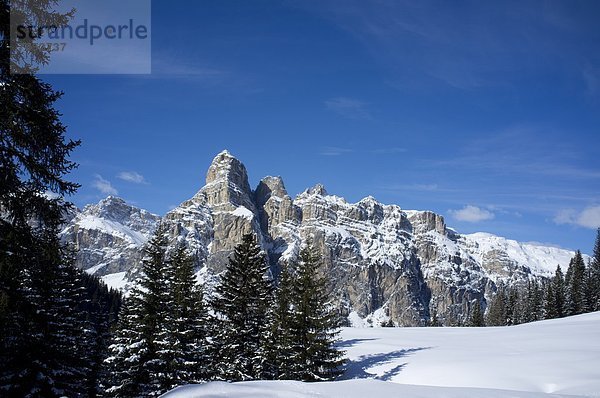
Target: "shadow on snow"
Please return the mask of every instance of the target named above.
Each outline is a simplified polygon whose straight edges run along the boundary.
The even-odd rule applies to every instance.
[[[375,338],[366,338],[362,339],[358,338],[357,339],[353,339],[345,340],[339,342],[335,344],[335,348],[342,349],[354,346],[362,342],[377,340],[379,339]]]
[[[406,364],[406,362],[396,366],[391,369],[387,370],[382,374],[376,375],[377,374],[367,372],[367,370],[373,367],[390,363],[396,360],[410,355],[418,351],[429,349],[433,347],[421,347],[417,348],[405,349],[386,353],[381,353],[362,356],[354,360],[349,361],[346,366],[346,371],[340,378],[340,380],[367,378],[372,378],[385,381],[389,381],[394,376],[400,373]],[[343,343],[351,343],[344,345],[347,347],[358,343],[363,340],[372,340],[370,339],[355,339]]]

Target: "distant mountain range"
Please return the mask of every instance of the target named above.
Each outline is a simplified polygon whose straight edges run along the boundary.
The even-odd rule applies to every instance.
[[[565,269],[574,252],[554,247],[514,241],[486,233],[460,234],[447,227],[443,217],[430,211],[405,210],[396,205],[385,205],[370,196],[352,204],[338,196],[330,195],[320,183],[291,199],[281,177],[264,177],[253,191],[250,187],[245,166],[226,150],[215,157],[207,173],[206,184],[191,198],[161,217],[128,204],[120,198],[110,196],[96,204],[74,211],[61,234],[65,241],[73,243],[78,250],[75,264],[90,273],[101,276],[109,285],[126,290],[131,286],[139,269],[144,244],[160,220],[167,225],[171,240],[184,242],[195,257],[198,268],[198,278],[206,283],[209,290],[227,263],[227,258],[244,233],[254,232],[268,256],[272,273],[276,277],[282,264],[296,260],[302,244],[309,238],[323,256],[322,272],[330,278],[333,301],[354,325],[378,325],[391,319],[396,325],[411,326],[423,325],[434,310],[441,320],[448,322],[466,317],[475,299],[484,305],[499,283],[511,285],[551,276],[559,263]]]

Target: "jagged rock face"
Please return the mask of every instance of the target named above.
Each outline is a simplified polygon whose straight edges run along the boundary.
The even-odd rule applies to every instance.
[[[252,193],[248,181],[247,172],[244,165],[227,151],[223,151],[215,157],[206,175],[206,185],[202,188],[201,193],[205,198],[206,204],[215,210],[232,211],[241,205],[254,212],[256,211],[252,197]]]
[[[440,321],[450,324],[466,319],[475,300],[484,301],[496,288],[497,283],[513,284],[551,275],[557,264],[566,265],[573,253],[565,250],[515,242],[488,234],[461,235],[446,227],[443,217],[429,211],[407,211],[395,205],[383,205],[370,196],[356,203],[348,203],[342,198],[330,195],[320,183],[291,199],[281,177],[264,177],[255,190],[251,191],[245,166],[225,150],[215,157],[206,175],[206,184],[196,195],[165,215],[161,220],[167,225],[172,240],[184,243],[194,255],[201,277],[211,286],[227,264],[227,260],[243,234],[251,232],[257,236],[270,261],[272,275],[277,275],[282,264],[296,262],[303,244],[310,241],[323,257],[323,264],[320,270],[330,281],[332,297],[342,313],[352,320],[361,319],[383,321],[391,319],[398,325],[412,326],[425,324],[434,311]],[[75,243],[79,248],[77,264],[88,271],[104,275],[128,270],[128,278],[133,279],[141,257],[141,248],[159,220],[158,216],[134,208],[115,198],[109,198],[97,205],[87,207],[71,221],[63,233],[65,240]]]
[[[268,176],[261,180],[255,192],[255,196],[256,204],[259,209],[261,230],[268,233],[269,229],[274,226],[286,222],[299,223],[301,219],[301,211],[298,207],[294,205],[292,198],[288,195],[281,177],[272,177]]]

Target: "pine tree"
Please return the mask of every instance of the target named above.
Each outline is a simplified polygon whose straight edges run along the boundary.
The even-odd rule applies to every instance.
[[[522,295],[522,302],[521,306],[523,310],[521,317],[521,321],[526,323],[540,320],[543,316],[544,300],[544,293],[538,282],[529,280],[525,294]]]
[[[295,356],[296,356],[294,341],[294,336],[292,332],[293,318],[293,310],[295,303],[293,295],[294,289],[294,277],[289,264],[284,264],[279,275],[277,288],[275,294],[275,304],[271,313],[271,326],[266,341],[271,342],[267,345],[266,354],[266,360],[264,368],[265,378],[270,379],[277,379],[288,380],[293,379],[294,375]]]
[[[85,287],[87,300],[84,306],[84,311],[87,317],[87,321],[90,325],[88,332],[90,343],[90,347],[86,350],[90,365],[89,374],[87,378],[87,396],[92,397],[100,396],[104,390],[104,386],[100,383],[108,377],[104,374],[105,368],[103,364],[108,355],[108,348],[111,338],[111,331],[116,324],[119,309],[122,302],[122,295],[120,292],[110,289],[97,277],[80,271]]]
[[[209,374],[207,367],[209,363],[208,344],[208,313],[204,305],[202,288],[196,284],[193,259],[188,253],[183,245],[179,244],[173,252],[167,264],[166,273],[169,283],[169,296],[167,317],[164,322],[165,327],[160,333],[159,339],[163,344],[159,352],[167,365],[164,377],[164,384],[170,389],[182,384],[197,383],[208,380]]]
[[[569,315],[575,315],[583,313],[586,307],[585,298],[585,279],[586,273],[585,264],[581,252],[577,251],[575,256],[572,260],[568,273],[570,273],[569,277],[569,281],[567,286],[568,290],[568,305],[567,310]]]
[[[513,287],[508,289],[507,299],[506,303],[507,325],[516,325],[521,323],[522,308],[520,307],[521,301],[519,295],[519,290],[515,287]]]
[[[554,290],[553,281],[547,284],[545,291],[544,298],[544,319],[553,319],[558,318],[556,299]]]
[[[300,260],[297,267],[297,276],[293,286],[294,310],[291,326],[294,337],[295,352],[294,359],[294,379],[308,381],[332,380],[342,373],[341,367],[344,363],[343,353],[334,347],[339,332],[340,318],[332,306],[327,293],[327,280],[319,275],[320,257],[309,243],[300,253]]]
[[[65,176],[77,165],[67,159],[79,142],[65,141],[65,129],[53,104],[62,95],[30,73],[11,74],[11,51],[35,62],[47,60],[48,55],[43,46],[22,47],[11,41],[11,12],[27,26],[64,25],[71,15],[53,12],[53,1],[19,2],[0,0],[0,339],[0,391],[7,396],[38,396],[53,397],[63,393],[76,396],[81,381],[73,382],[75,375],[85,375],[86,365],[73,356],[73,350],[86,348],[77,346],[61,352],[61,348],[71,343],[79,344],[83,329],[79,307],[74,304],[78,298],[80,282],[63,255],[56,233],[68,206],[61,197],[75,192],[79,185],[65,180]],[[46,191],[57,193],[59,198],[50,200]]]
[[[145,255],[142,266],[142,272],[137,284],[126,301],[120,317],[114,343],[109,347],[111,356],[106,360],[110,367],[110,378],[106,383],[107,395],[116,397],[147,396],[157,396],[167,391],[169,387],[164,376],[167,364],[160,350],[167,344],[165,334],[161,333],[165,327],[165,320],[168,319],[169,307],[168,284],[165,259],[167,242],[165,229],[161,224],[145,248]]]
[[[495,295],[491,298],[487,315],[486,324],[489,326],[503,326],[507,325],[507,299],[504,287],[502,286],[498,286]]]
[[[475,303],[474,303],[472,308],[470,322],[470,326],[475,327],[481,327],[485,326],[485,323],[483,313],[481,307],[480,301],[475,299]]]
[[[213,346],[214,354],[218,361],[214,366],[217,373],[216,378],[233,381],[240,380],[250,380],[260,378],[263,372],[262,365],[266,360],[264,336],[268,334],[270,326],[267,320],[268,311],[272,304],[272,281],[267,277],[268,267],[265,256],[252,234],[247,234],[242,237],[242,242],[236,247],[227,267],[222,276],[219,284],[215,290],[215,295],[212,301],[212,307],[215,312],[217,326],[213,340]]]
[[[555,275],[552,281],[552,288],[554,295],[554,302],[556,317],[560,318],[566,316],[566,312],[565,304],[566,306],[565,287],[565,282],[562,271],[560,265],[558,265],[556,270]]]
[[[590,264],[589,271],[589,279],[591,295],[589,306],[589,311],[600,311],[600,227],[597,231],[597,234],[593,254],[593,258]]]
[[[547,319],[560,318],[565,316],[566,307],[565,286],[565,280],[560,265],[558,265],[553,278],[549,282],[546,287],[544,302],[544,318]]]

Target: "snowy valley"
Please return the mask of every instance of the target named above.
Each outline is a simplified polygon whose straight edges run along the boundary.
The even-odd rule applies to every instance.
[[[346,350],[349,361],[346,373],[339,382],[305,383],[293,381],[259,381],[235,383],[212,382],[204,385],[180,387],[165,395],[165,398],[252,397],[305,398],[319,397],[328,398],[396,397],[415,398],[481,398],[600,397],[600,339],[600,312],[509,327],[467,328],[387,328],[373,329],[343,328],[340,348]]]

